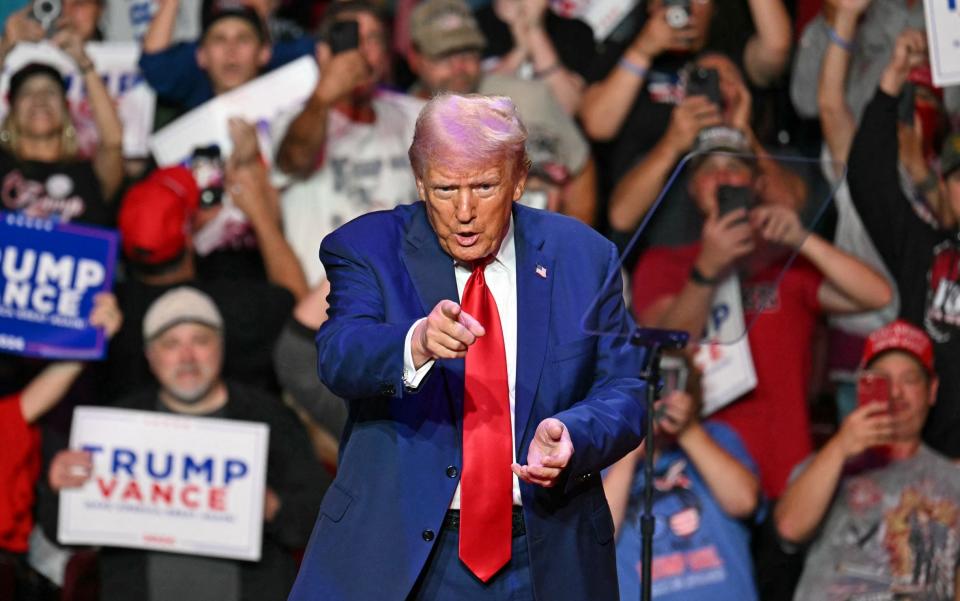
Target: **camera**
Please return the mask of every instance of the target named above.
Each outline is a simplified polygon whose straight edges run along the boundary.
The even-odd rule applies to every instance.
[[[49,32],[60,17],[62,13],[62,4],[61,0],[33,0],[30,14],[32,18],[40,23],[45,31]]]
[[[685,27],[689,24],[691,13],[691,0],[664,0],[663,4],[666,10],[665,15],[666,21],[672,28],[681,29]]]
[[[208,208],[222,203],[224,170],[219,146],[215,145],[195,148],[190,160],[190,168],[196,183],[200,191],[200,208]]]
[[[694,66],[688,73],[686,89],[686,96],[692,96],[701,95],[706,97],[719,107],[723,108],[723,102],[720,90],[718,70],[714,69],[703,68]]]

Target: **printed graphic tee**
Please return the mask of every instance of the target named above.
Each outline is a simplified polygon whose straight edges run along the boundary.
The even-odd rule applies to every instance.
[[[319,246],[325,236],[347,222],[368,212],[388,209],[417,200],[417,191],[407,152],[412,141],[415,121],[424,102],[410,96],[381,90],[372,100],[376,118],[373,123],[356,123],[337,111],[331,111],[328,119],[326,143],[315,170],[308,179],[291,184],[282,195],[282,210],[285,236],[299,259],[311,286],[315,285],[326,276],[318,257]]]
[[[930,601],[954,599],[954,581],[960,555],[960,469],[927,447],[922,445],[914,457],[844,479],[820,534],[810,550],[794,601],[891,601],[905,599]]]
[[[92,163],[86,160],[54,162],[22,161],[0,148],[0,210],[19,213],[31,217],[56,220],[61,223],[76,222],[109,227],[114,219],[105,202]]]
[[[749,524],[731,517],[718,505],[703,478],[686,455],[677,448],[663,452],[655,463],[654,504],[655,527],[652,594],[659,601],[750,601],[757,598],[754,582],[749,543]],[[641,511],[644,480],[641,462],[632,486],[627,515],[617,541],[617,565],[620,594],[623,601],[639,599],[641,566],[639,515]],[[721,422],[706,422],[704,427],[713,440],[756,475],[757,467],[733,429]]]

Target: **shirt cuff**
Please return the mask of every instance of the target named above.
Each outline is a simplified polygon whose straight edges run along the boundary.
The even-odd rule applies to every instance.
[[[422,318],[413,323],[406,335],[404,345],[404,352],[403,383],[406,388],[410,390],[416,390],[435,362],[432,358],[425,363],[419,369],[415,368],[412,353],[412,345],[411,345],[413,333],[418,325],[426,318]]]

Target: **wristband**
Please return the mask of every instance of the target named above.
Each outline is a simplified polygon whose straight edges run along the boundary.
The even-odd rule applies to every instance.
[[[853,43],[841,37],[833,28],[828,26],[826,31],[831,42],[849,53],[853,53]]]
[[[622,57],[618,62],[618,66],[637,76],[638,78],[642,79],[646,77],[648,70],[645,68],[632,62],[625,57]]]
[[[720,279],[716,277],[710,278],[706,276],[693,264],[689,274],[689,279],[696,284],[703,286],[709,286],[711,287],[720,284]]]
[[[560,69],[560,62],[556,62],[548,67],[542,70],[534,70],[533,74],[536,79],[543,79],[551,75]]]

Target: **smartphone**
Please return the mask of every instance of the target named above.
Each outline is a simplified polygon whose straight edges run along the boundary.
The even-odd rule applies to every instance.
[[[882,373],[870,371],[863,371],[858,375],[857,388],[858,406],[876,403],[882,404],[889,412],[891,399],[891,384],[889,378]]]
[[[901,92],[898,103],[898,121],[910,127],[914,127],[915,103],[916,89],[913,83],[907,82],[904,86]]]
[[[703,95],[719,107],[723,108],[723,101],[720,93],[719,78],[719,74],[717,70],[708,68],[694,67],[689,74],[685,93],[689,96]]]
[[[722,217],[731,212],[741,208],[749,210],[753,205],[753,192],[751,188],[744,186],[736,186],[722,185],[717,187],[718,216]]]
[[[661,381],[661,390],[663,397],[675,391],[686,391],[689,372],[686,362],[680,356],[662,356],[660,363]]]
[[[50,32],[55,24],[62,14],[62,4],[61,0],[33,0],[31,7],[30,16],[41,24],[45,31]]]
[[[665,8],[665,17],[669,25],[675,29],[681,29],[685,27],[689,24],[691,13],[691,0],[664,0],[663,4]]]
[[[330,29],[330,35],[329,44],[333,54],[337,54],[344,51],[359,48],[359,25],[357,20],[350,20],[344,20],[335,22]]]
[[[222,203],[224,179],[224,168],[219,146],[212,145],[204,147],[195,148],[190,161],[190,168],[200,192],[200,208],[208,208]]]

